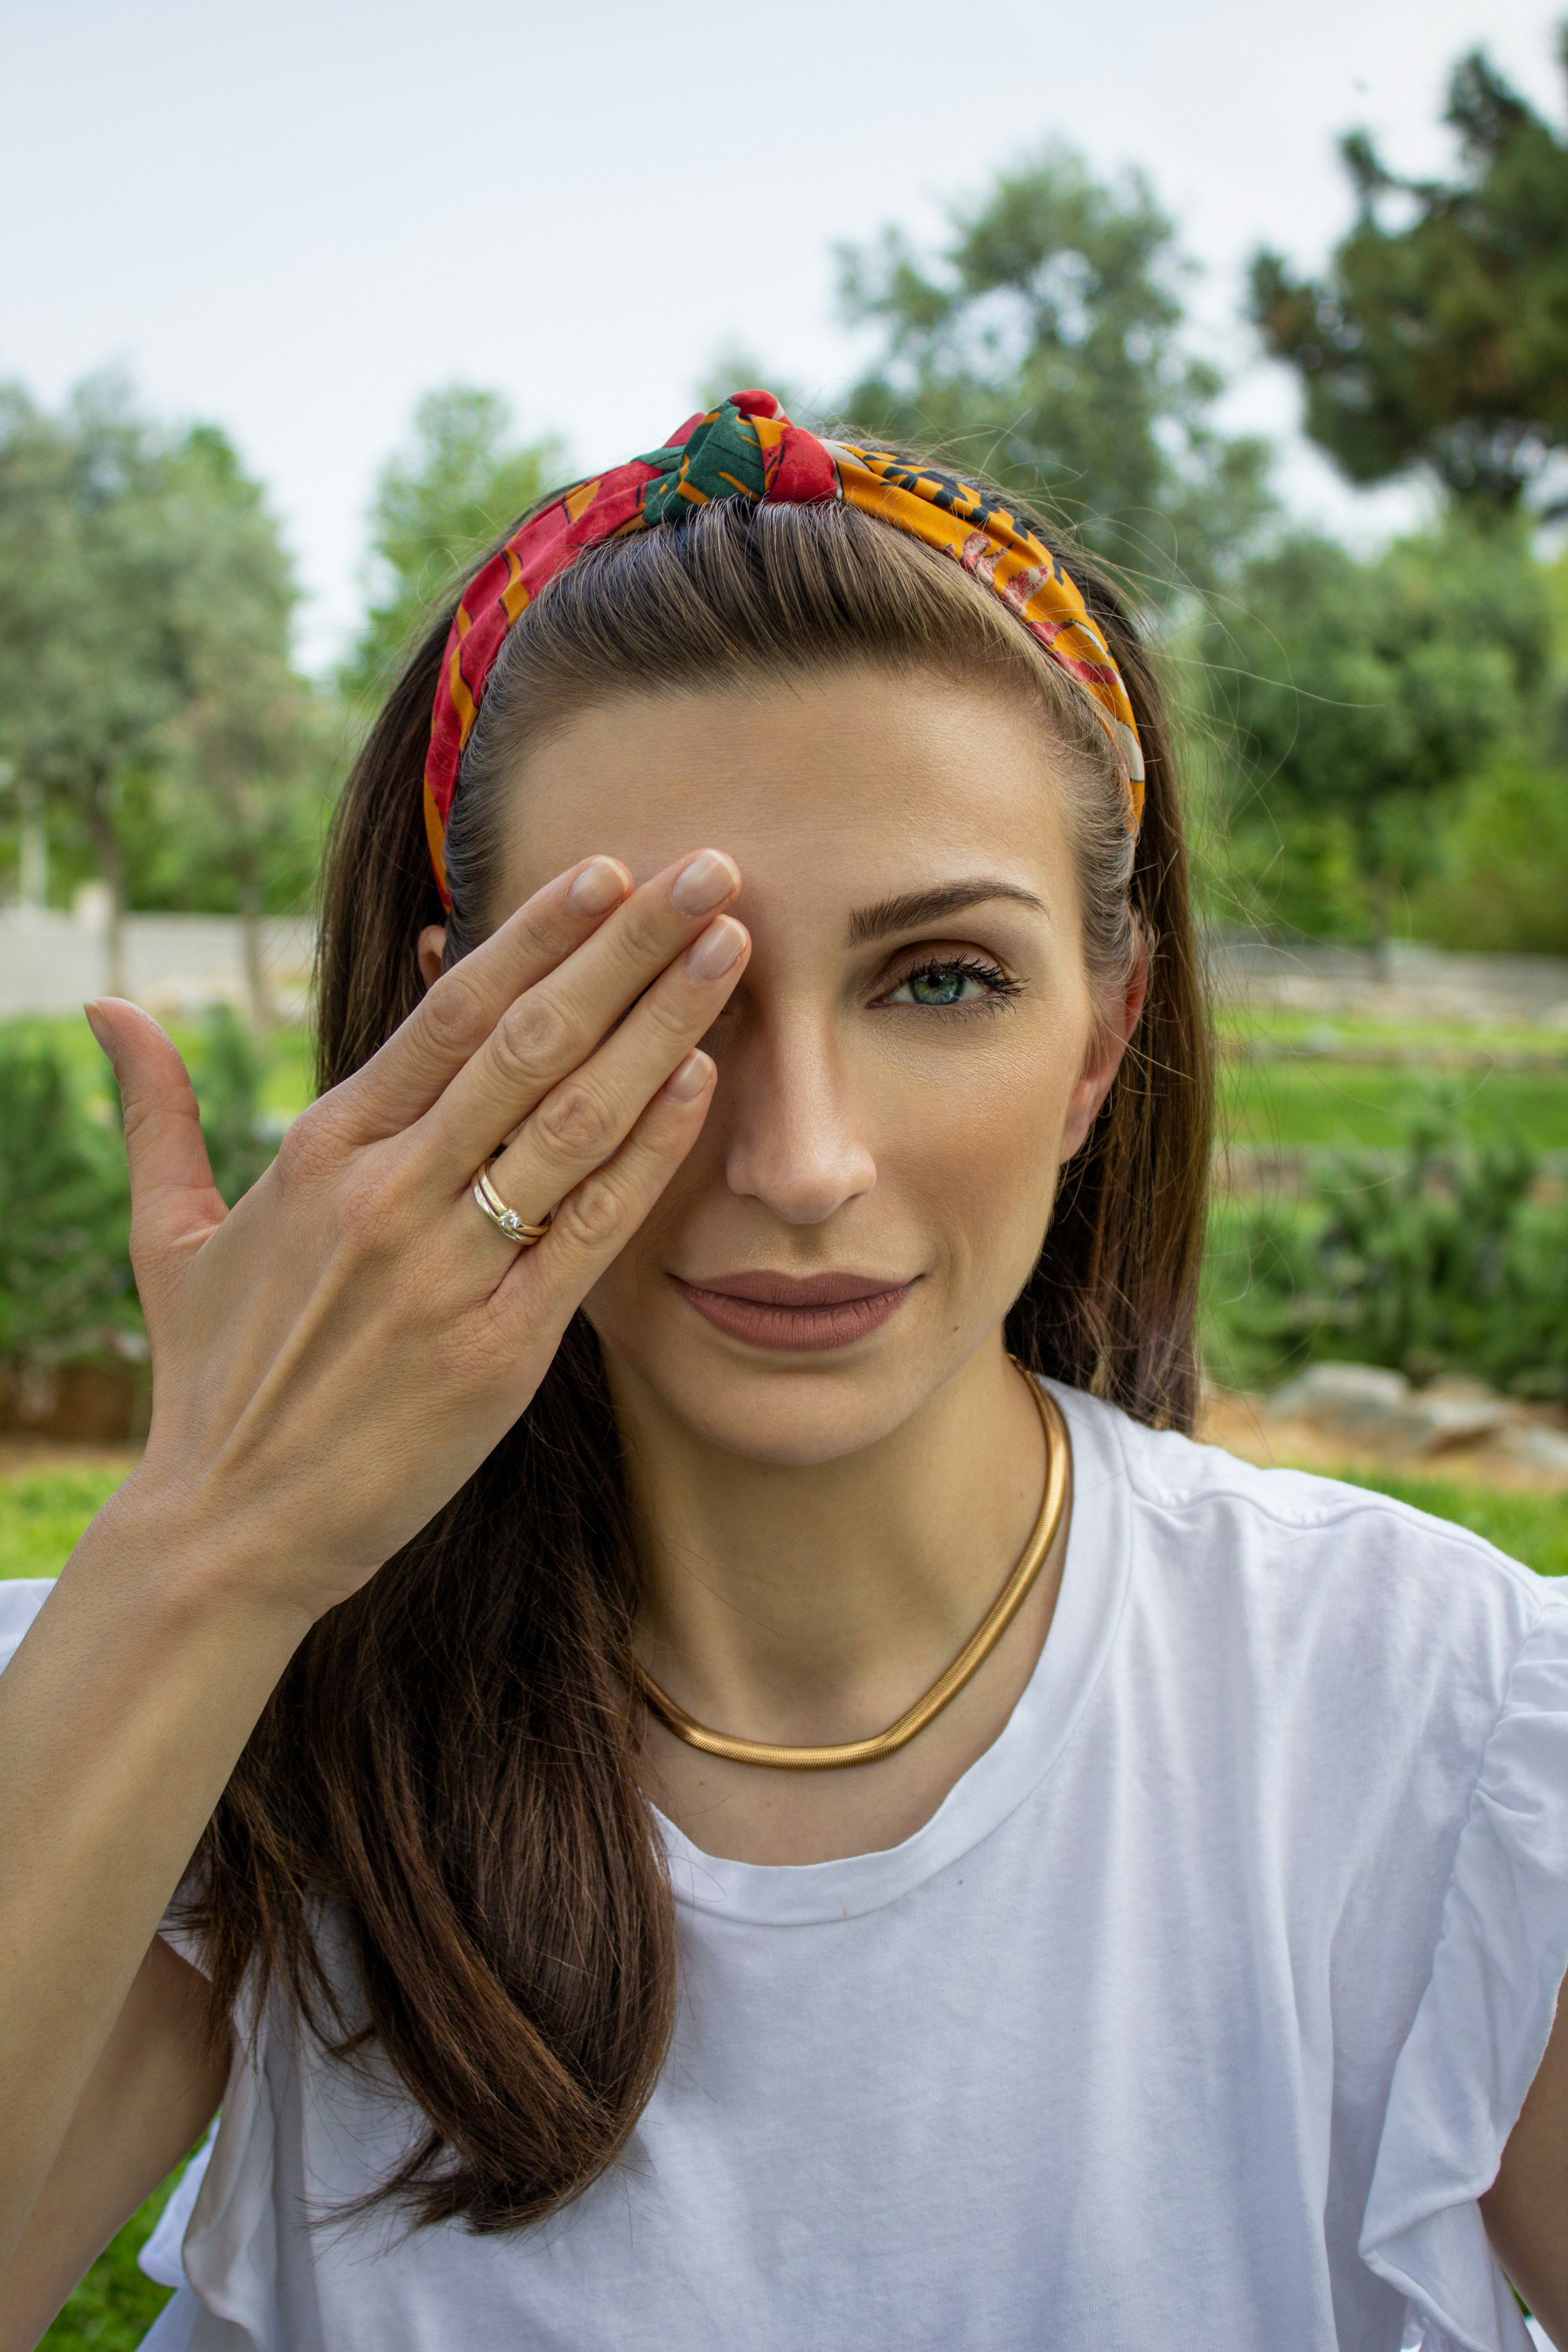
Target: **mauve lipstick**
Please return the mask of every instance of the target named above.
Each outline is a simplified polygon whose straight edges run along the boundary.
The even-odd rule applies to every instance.
[[[827,1273],[803,1276],[761,1272],[720,1275],[705,1285],[671,1277],[687,1301],[718,1328],[752,1345],[784,1351],[820,1350],[849,1345],[887,1322],[915,1286],[914,1282],[890,1283],[880,1277],[855,1273]]]

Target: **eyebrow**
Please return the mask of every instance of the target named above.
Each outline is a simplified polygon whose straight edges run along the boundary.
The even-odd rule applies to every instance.
[[[1044,913],[1044,903],[1032,892],[995,878],[984,877],[957,882],[939,888],[890,898],[854,912],[848,926],[847,945],[858,947],[900,931],[926,927],[940,919],[993,900],[1008,900]]]

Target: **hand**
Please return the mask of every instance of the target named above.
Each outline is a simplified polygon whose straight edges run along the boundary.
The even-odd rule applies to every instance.
[[[132,1255],[151,1340],[154,1405],[144,1462],[111,1508],[167,1530],[169,1556],[314,1618],[356,1589],[451,1496],[529,1404],[578,1305],[644,1218],[700,1132],[713,1091],[714,1066],[696,1046],[742,976],[751,941],[727,908],[741,886],[731,860],[705,851],[637,888],[616,861],[595,857],[549,885],[448,973],[373,1060],[290,1125],[274,1164],[230,1213],[215,1189],[185,1067],[167,1036],[134,1006],[110,999],[89,1011],[121,1086],[132,1198]],[[476,1169],[511,1135],[490,1173],[499,1194],[530,1223],[555,1212],[543,1241],[521,1250],[488,1223],[470,1196]]]

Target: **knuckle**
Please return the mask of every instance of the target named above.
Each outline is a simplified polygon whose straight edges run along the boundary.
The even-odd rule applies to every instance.
[[[339,1197],[339,1222],[345,1237],[364,1255],[380,1255],[395,1250],[403,1237],[407,1217],[405,1190],[393,1169],[360,1168]]]
[[[289,1123],[279,1140],[275,1164],[279,1181],[289,1190],[308,1185],[321,1177],[331,1155],[330,1122],[319,1104],[300,1114]]]
[[[542,1105],[534,1115],[535,1130],[546,1147],[561,1156],[571,1160],[602,1158],[616,1140],[616,1124],[610,1106],[596,1087],[579,1081],[560,1089]]]
[[[570,1025],[561,1005],[549,996],[532,991],[510,1005],[495,1028],[494,1042],[497,1059],[503,1074],[510,1079],[531,1083],[552,1072],[568,1055],[571,1042]]]
[[[471,1050],[484,1033],[484,1013],[475,979],[460,963],[438,979],[423,1002],[424,1024],[431,1045],[443,1056]]]
[[[595,1253],[619,1236],[626,1222],[626,1206],[618,1182],[603,1171],[582,1183],[559,1205],[554,1223],[563,1230],[566,1241],[581,1249]]]
[[[626,959],[637,967],[661,966],[670,959],[675,943],[656,910],[650,907],[638,907],[634,904],[626,908],[620,934],[620,944]]]
[[[692,1008],[689,1000],[692,992],[688,988],[683,997],[668,989],[660,988],[649,992],[641,1009],[658,1044],[671,1045],[689,1042],[693,1031]]]

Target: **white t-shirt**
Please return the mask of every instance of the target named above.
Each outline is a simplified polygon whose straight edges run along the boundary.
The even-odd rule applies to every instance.
[[[406,2147],[414,2119],[396,2094],[329,2063],[277,2011],[236,2070],[183,2250],[188,2280],[148,2341],[168,2352],[1394,2352],[1403,2343],[1525,2352],[1529,2341],[1476,2210],[1545,2046],[1568,1958],[1568,1596],[1473,1538],[1378,1496],[1290,1472],[1264,1472],[1058,1390],[1075,1448],[1075,1503],[1061,1595],[1037,1668],[1006,1727],[922,1829],[894,1850],[802,1867],[710,1859],[666,1823],[680,1916],[682,1997],[673,2053],[626,2159],[554,2221],[500,2238],[387,2218],[309,2230],[305,2217],[370,2188]]]

